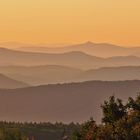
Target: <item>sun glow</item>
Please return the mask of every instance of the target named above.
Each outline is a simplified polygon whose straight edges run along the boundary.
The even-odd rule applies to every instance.
[[[115,0],[117,1],[111,0],[39,0],[4,0],[0,2],[0,41],[16,41],[20,42],[33,43],[76,43],[83,42],[88,40],[98,42],[106,42],[124,45],[129,46],[133,46],[140,45],[140,7],[140,0]]]

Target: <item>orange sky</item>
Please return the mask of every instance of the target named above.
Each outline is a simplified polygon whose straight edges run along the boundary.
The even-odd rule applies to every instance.
[[[76,43],[83,42],[89,40],[95,42],[106,42],[128,46],[133,46],[140,45],[140,0],[0,0],[0,42],[14,41],[30,43],[51,43],[55,44],[60,43]]]

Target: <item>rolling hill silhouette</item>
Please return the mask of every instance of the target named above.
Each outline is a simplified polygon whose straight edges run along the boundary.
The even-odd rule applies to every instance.
[[[125,47],[117,45],[106,43],[94,43],[89,41],[82,44],[71,45],[63,47],[50,47],[46,46],[40,47],[37,46],[19,47],[18,50],[27,51],[35,52],[39,52],[56,53],[63,53],[73,51],[79,51],[95,56],[101,57],[105,57],[122,56],[126,56],[131,55],[140,56],[140,47]]]
[[[45,65],[43,66],[0,66],[0,73],[19,81],[22,81],[31,85],[37,86],[38,85],[44,85],[49,84],[64,83],[77,82],[93,80],[111,81],[126,80],[140,80],[140,66],[132,66],[112,67],[105,67],[97,69],[93,69],[85,71],[78,69],[73,68],[64,66],[52,65]]]
[[[1,48],[0,49],[0,60],[2,60],[4,62],[10,63],[14,65],[24,65],[28,66],[39,65],[60,65],[82,69],[88,70],[89,69],[97,68],[102,67],[121,66],[129,66],[127,65],[135,66],[140,65],[140,57],[132,56],[119,56],[107,58],[102,58],[89,55],[82,52],[70,52],[58,54],[40,53],[25,52],[12,50]]]
[[[2,73],[12,78],[17,80],[22,81],[31,85],[37,85],[48,84],[63,83],[70,82],[74,81],[74,80],[78,75],[82,74],[83,71],[82,70],[69,67],[64,66],[52,65],[45,65],[43,66],[27,66],[29,67],[23,66],[8,66],[0,67],[0,73]]]
[[[111,82],[103,81],[92,81],[79,83],[61,84],[42,86],[26,88],[9,90],[0,90],[0,120],[21,121],[46,121],[57,122],[55,121],[69,122],[73,121],[78,122],[82,122],[88,119],[93,116],[95,120],[99,121],[101,117],[100,107],[101,103],[110,96],[113,95],[122,99],[125,100],[129,97],[135,97],[140,90],[140,81],[133,81],[109,81]]]
[[[77,79],[82,80],[98,80],[111,81],[126,80],[140,80],[140,66],[124,66],[120,67],[106,67],[97,69],[89,70],[84,72],[80,75],[79,75]]]
[[[19,88],[27,87],[30,86],[24,83],[10,78],[2,74],[0,74],[0,88],[8,89],[12,89]]]

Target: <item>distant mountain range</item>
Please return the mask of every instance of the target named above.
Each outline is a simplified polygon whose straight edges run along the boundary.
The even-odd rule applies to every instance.
[[[75,81],[75,78],[79,75],[81,75],[83,71],[79,69],[64,66],[52,65],[46,65],[42,66],[27,66],[29,67],[23,66],[6,66],[0,67],[0,73],[2,73],[14,79],[25,82],[31,85],[37,85],[48,84],[63,83]]]
[[[114,82],[112,81],[108,82],[98,81],[93,81],[89,82],[77,83],[65,84],[61,84],[42,86],[26,88],[19,89],[5,90],[0,89],[0,120],[21,121],[46,121],[57,122],[55,121],[69,122],[73,121],[78,122],[82,122],[88,119],[93,116],[95,120],[100,121],[101,117],[101,111],[100,107],[101,103],[109,97],[109,96],[114,95],[122,99],[126,100],[129,96],[134,97],[140,92],[140,81],[118,81]]]
[[[28,66],[43,65],[61,65],[70,67],[74,67],[80,69],[88,70],[89,69],[104,67],[121,66],[128,66],[128,65],[132,66],[136,66],[140,65],[140,57],[132,56],[119,56],[107,58],[102,58],[89,55],[82,52],[71,52],[55,54],[54,52],[53,54],[47,53],[41,53],[25,52],[12,50],[8,49],[0,48],[0,63],[5,63],[13,65],[24,65]]]
[[[33,86],[40,85],[52,84],[61,83],[66,83],[75,82],[88,81],[95,80],[110,81],[129,80],[140,80],[140,66],[132,66],[112,67],[106,67],[97,69],[93,69],[85,71],[78,69],[70,67],[54,65],[46,65],[44,66],[19,66],[1,66],[0,69],[0,73],[1,73],[13,79],[27,83],[30,85],[35,85]]]
[[[13,43],[12,49],[16,44],[19,50],[0,48],[0,120],[19,121],[49,121],[54,122],[56,121],[69,122],[73,121],[78,122],[82,122],[93,116],[95,120],[99,121],[101,117],[100,104],[111,95],[114,95],[125,100],[130,96],[135,97],[140,90],[140,67],[140,48],[136,47],[131,48],[127,48],[109,44],[101,43],[103,44],[99,44],[88,42],[87,43],[57,48],[31,47],[26,48],[23,44]],[[6,45],[5,42],[4,44],[0,44],[0,46]],[[9,48],[9,43],[7,45]]]
[[[130,48],[111,44],[107,43],[95,43],[88,41],[88,42],[81,44],[72,45],[66,46],[53,47],[43,46],[31,46],[19,47],[17,48],[18,50],[34,52],[38,52],[55,53],[64,53],[74,51],[78,51],[86,53],[93,56],[102,57],[106,57],[123,56],[133,55],[136,56],[140,56],[140,47],[132,47]]]
[[[107,67],[96,69],[86,71],[81,74],[77,79],[82,80],[96,80],[111,81],[127,80],[140,80],[140,66],[124,66],[120,67]]]
[[[24,83],[10,78],[2,74],[0,74],[0,88],[7,89],[12,89],[19,88],[28,87],[29,85]]]

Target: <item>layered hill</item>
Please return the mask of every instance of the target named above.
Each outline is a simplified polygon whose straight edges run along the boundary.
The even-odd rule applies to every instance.
[[[71,52],[58,54],[40,53],[25,52],[19,51],[9,50],[11,49],[0,48],[0,59],[3,60],[4,63],[5,61],[13,64],[14,65],[24,65],[28,66],[41,65],[61,65],[74,67],[78,68],[82,68],[82,69],[86,68],[90,68],[96,66],[102,58],[94,57],[81,52]]]
[[[0,74],[0,88],[7,89],[12,89],[19,88],[28,87],[29,85],[24,83],[10,78],[2,74]]]
[[[101,117],[101,111],[100,107],[101,103],[110,96],[113,95],[122,99],[125,100],[130,96],[135,97],[140,91],[140,81],[118,81],[114,82],[112,81],[108,82],[104,81],[92,81],[88,82],[78,83],[65,84],[61,84],[42,86],[26,88],[9,90],[0,90],[0,120],[21,121],[49,121],[54,122],[56,121],[69,122],[73,121],[78,122],[82,122],[88,119],[93,116],[95,120],[99,121]]]
[[[0,73],[17,80],[20,81],[22,81],[31,85],[37,86],[38,85],[54,84],[59,83],[64,83],[77,82],[93,80],[111,81],[128,80],[140,80],[140,66],[132,66],[112,67],[106,67],[97,69],[93,69],[85,71],[78,69],[70,67],[54,65],[46,65],[42,66],[1,66],[0,69]]]
[[[126,80],[140,80],[140,66],[124,66],[120,67],[106,67],[97,69],[89,70],[84,72],[76,78],[83,81],[88,80],[96,80],[111,81]]]
[[[106,43],[94,43],[89,41],[82,44],[80,44],[68,45],[64,47],[60,45],[59,47],[49,47],[48,45],[44,46],[37,46],[19,47],[18,50],[27,51],[35,52],[39,52],[56,53],[64,53],[72,51],[79,51],[95,56],[101,57],[105,57],[122,56],[126,56],[131,55],[140,56],[140,47],[126,47],[112,44]]]
[[[119,66],[129,66],[127,65],[135,66],[140,65],[140,57],[132,56],[119,56],[107,58],[102,58],[89,55],[82,52],[74,52],[76,51],[71,52],[55,54],[56,53],[51,54],[47,53],[37,53],[27,52],[17,51],[1,48],[0,49],[0,60],[4,62],[9,63],[15,65],[24,65],[28,66],[39,65],[61,65],[71,67],[73,67],[86,70],[96,68],[102,67]]]
[[[6,66],[0,67],[0,73],[2,73],[12,78],[17,80],[22,81],[31,85],[37,85],[48,84],[63,83],[75,81],[75,79],[77,76],[82,74],[83,72],[82,70],[74,68],[64,66],[52,65],[45,65],[43,66]]]

